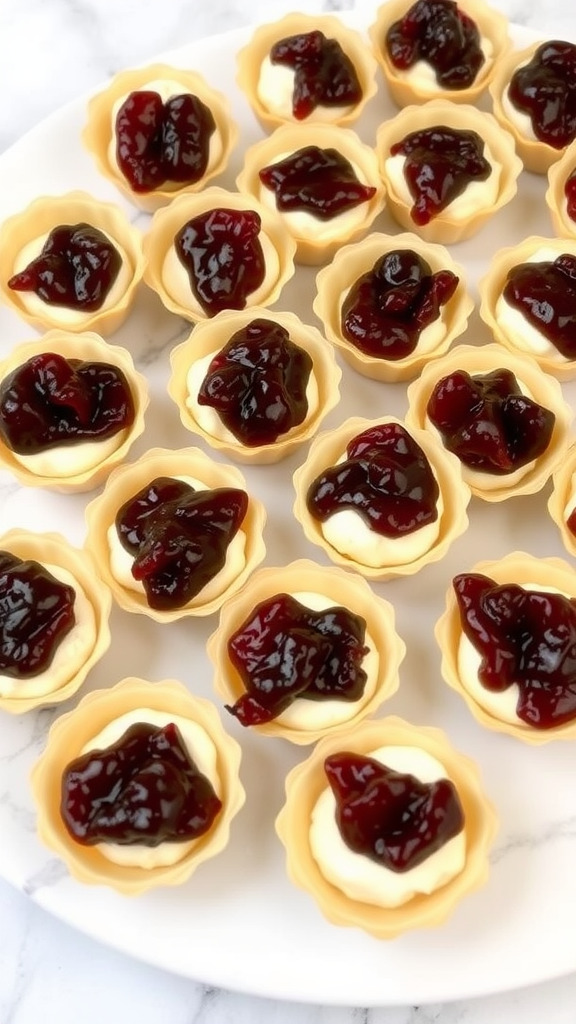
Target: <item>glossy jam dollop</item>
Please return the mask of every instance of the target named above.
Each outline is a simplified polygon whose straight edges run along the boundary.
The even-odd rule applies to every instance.
[[[392,64],[399,70],[408,71],[417,61],[424,60],[434,69],[438,84],[444,88],[457,90],[472,86],[485,59],[480,46],[480,34],[474,21],[460,9],[453,0],[417,0],[403,17],[391,25],[386,35],[386,47]]]
[[[343,336],[365,354],[376,358],[399,360],[411,354],[416,347],[422,331],[441,316],[441,307],[447,303],[455,292],[459,279],[455,274],[446,270],[433,273],[428,263],[413,250],[391,250],[380,258],[371,270],[360,277],[351,288],[342,306],[341,323]]]
[[[427,224],[464,192],[470,182],[487,180],[491,172],[491,166],[484,156],[484,142],[476,131],[438,126],[410,133],[391,147],[390,156],[405,155],[403,173],[414,204],[411,209],[411,217],[417,225],[422,226]]]
[[[367,857],[391,871],[404,872],[416,867],[464,829],[464,815],[456,789],[447,778],[424,784],[412,775],[398,772],[370,757],[344,751],[328,756],[324,763],[325,772],[336,801],[336,821],[343,840],[352,851]]]
[[[173,96],[164,102],[159,94],[151,89],[131,92],[118,111],[115,123],[117,164],[134,192],[147,192],[159,188],[166,183],[192,184],[200,180],[205,174],[209,159],[210,140],[217,127],[210,109],[196,96],[185,93]]]
[[[210,317],[225,309],[244,309],[248,298],[263,283],[265,275],[265,259],[260,241],[261,219],[255,211],[218,208],[201,214],[187,222],[175,236],[174,243],[177,254],[188,274],[191,290],[204,312]]]
[[[176,724],[171,723],[161,728],[145,723],[138,723],[131,726],[116,743],[103,750],[91,750],[71,762],[63,772],[61,790],[61,815],[70,834],[79,844],[88,845],[104,842],[126,845],[140,844],[153,848],[164,842],[183,842],[198,838],[210,829],[222,806],[209,779],[200,772],[187,750]]]
[[[17,368],[0,382],[0,436],[11,450],[22,455],[34,454],[57,446],[106,439],[133,425],[135,412],[132,394],[123,372],[113,364],[67,359],[56,353],[46,352],[33,357]]]
[[[502,693],[515,683],[519,689],[516,713],[523,722],[538,729],[549,729],[572,720],[576,717],[576,600],[560,594],[536,591],[516,584],[498,584],[482,574],[471,573],[458,575],[453,581],[463,632],[481,657],[478,679],[486,689]]]
[[[306,498],[308,511],[317,521],[324,522],[334,513],[348,509],[356,512],[370,529],[383,536],[395,538],[403,536],[437,520],[439,488],[426,456],[418,444],[400,423],[386,423],[367,429],[349,442],[346,451],[346,459],[321,473],[309,487]]]
[[[259,173],[260,180],[265,187],[274,192],[277,209],[284,213],[303,211],[325,222],[373,198],[376,192],[376,187],[364,185],[359,181],[352,165],[343,155],[333,148],[324,149],[310,144],[273,164],[261,169]]]
[[[287,330],[279,324],[263,319],[255,319],[234,334],[226,345],[211,362],[198,394],[198,403],[216,409],[223,423],[243,445],[252,446],[272,443],[280,436],[304,421],[308,410],[306,390],[312,367],[311,356],[291,341]]]
[[[75,625],[74,601],[75,595],[74,589],[58,580],[40,562],[20,558],[3,549],[0,553],[0,673],[13,678],[25,679],[38,675],[48,669],[61,641]]]
[[[9,279],[8,287],[16,291],[33,292],[47,304],[66,307],[86,312],[94,312],[102,307],[120,271],[122,260],[119,252],[107,236],[97,228],[85,223],[73,225],[61,225],[53,229],[45,240],[40,254],[28,264],[26,268]]]
[[[567,253],[559,255],[554,261],[528,262],[510,269],[502,295],[507,303],[519,311],[525,319],[555,346],[558,351],[568,359],[576,358],[576,256]]]
[[[117,512],[115,523],[120,543],[133,558],[132,576],[143,584],[149,606],[156,609],[172,609],[182,607],[192,600],[224,566],[228,546],[240,527],[248,508],[248,496],[243,490],[229,488],[196,490],[184,481],[161,476],[152,481],[124,504]]]
[[[563,41],[554,40],[542,44],[535,52],[528,64],[517,69],[513,75],[509,86],[508,95],[513,106],[529,116],[534,134],[538,140],[556,149],[564,149],[576,136],[576,45]]]
[[[566,200],[568,216],[573,220],[576,221],[576,168],[567,178],[564,187],[564,195]]]
[[[435,385],[427,406],[427,417],[440,433],[446,448],[457,455],[466,466],[494,474],[507,474],[528,464],[544,453],[550,443],[555,421],[555,414],[521,393],[520,387],[513,373],[505,368],[499,368],[485,374],[471,375],[465,371],[457,371],[443,378]]]
[[[270,62],[294,69],[294,81],[292,101],[293,116],[298,120],[305,120],[318,106],[331,107],[356,105],[362,99],[362,90],[353,64],[336,39],[328,39],[320,30],[316,30],[287,37],[277,42],[270,51]]]
[[[279,716],[295,699],[357,701],[362,697],[367,677],[361,663],[368,651],[364,644],[366,623],[364,619],[337,605],[315,612],[288,594],[279,594],[260,603],[237,631],[228,639],[228,655],[246,691],[233,706],[226,708],[245,726],[264,724]]]

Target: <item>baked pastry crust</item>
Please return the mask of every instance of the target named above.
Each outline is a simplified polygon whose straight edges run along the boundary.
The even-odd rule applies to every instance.
[[[576,238],[576,222],[568,214],[566,198],[564,192],[565,185],[568,178],[576,169],[576,138],[564,151],[562,156],[551,164],[548,170],[548,187],[545,198],[549,208],[553,227],[556,234],[569,239]]]
[[[568,528],[567,521],[574,502],[573,496],[576,485],[576,443],[572,443],[565,454],[564,458],[553,474],[553,488],[547,503],[547,508],[552,519],[559,531],[562,542],[569,554],[576,558],[576,535]]]

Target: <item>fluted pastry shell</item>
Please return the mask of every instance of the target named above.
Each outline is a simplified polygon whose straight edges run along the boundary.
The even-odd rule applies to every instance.
[[[381,704],[395,693],[399,684],[399,667],[405,656],[405,644],[396,631],[394,609],[390,603],[377,595],[360,576],[332,567],[323,567],[309,560],[301,559],[280,567],[266,567],[257,571],[242,590],[222,606],[218,627],[208,640],[207,650],[215,669],[214,688],[218,697],[227,705],[233,704],[246,692],[240,677],[229,657],[227,645],[231,635],[239,629],[259,603],[281,593],[318,593],[366,620],[366,632],[371,638],[378,655],[378,667],[370,691],[357,701],[345,704],[351,713],[344,721],[321,728],[317,727],[303,728],[274,719],[268,723],[250,727],[254,731],[270,737],[281,737],[299,745],[314,743],[324,735],[340,733],[347,737],[349,729],[377,710]]]
[[[480,36],[490,41],[494,55],[483,63],[472,85],[461,89],[448,89],[437,83],[436,89],[424,88],[413,78],[399,72],[390,59],[385,41],[388,30],[397,21],[402,19],[413,5],[414,0],[390,0],[376,9],[376,20],[368,30],[374,53],[382,70],[387,87],[394,102],[401,107],[438,98],[446,99],[456,103],[475,104],[493,77],[498,61],[511,45],[508,33],[508,20],[502,13],[480,0],[458,0],[458,7],[476,23]]]
[[[404,230],[413,231],[427,241],[448,245],[463,241],[475,235],[496,212],[512,200],[517,191],[517,180],[522,169],[522,163],[515,153],[512,136],[503,130],[492,115],[468,104],[458,104],[443,100],[433,100],[423,104],[405,107],[393,118],[382,123],[377,132],[376,149],[387,195],[387,207]],[[475,131],[489,147],[494,161],[501,169],[497,200],[484,206],[477,204],[473,215],[464,219],[455,218],[448,207],[440,212],[425,225],[416,225],[411,216],[411,206],[398,194],[390,180],[385,167],[391,147],[412,132],[437,127],[442,126],[458,130]]]
[[[73,547],[63,535],[54,532],[38,533],[16,528],[0,535],[0,549],[25,560],[33,560],[45,565],[53,565],[67,570],[82,589],[94,612],[94,642],[89,655],[80,668],[73,673],[65,684],[42,696],[30,697],[6,696],[0,698],[0,710],[15,714],[25,713],[41,706],[56,705],[72,697],[82,685],[90,671],[108,650],[111,640],[109,621],[112,601],[110,591],[100,578],[91,555],[86,551]]]
[[[306,460],[294,473],[293,480],[296,493],[294,515],[301,525],[308,540],[321,548],[336,565],[355,571],[368,580],[379,581],[415,574],[426,565],[441,560],[453,542],[464,533],[468,525],[467,507],[471,496],[469,488],[463,481],[458,461],[437,442],[430,433],[413,425],[404,424],[394,416],[383,416],[375,419],[351,417],[335,430],[321,433],[312,442]],[[443,503],[443,509],[439,517],[439,535],[429,549],[413,560],[393,565],[387,564],[375,567],[347,557],[330,544],[324,536],[321,523],[315,520],[307,509],[306,496],[313,481],[330,466],[334,466],[345,453],[348,443],[365,430],[383,423],[398,423],[404,426],[424,452],[435,475]]]
[[[161,476],[190,476],[201,480],[210,489],[221,487],[239,488],[247,492],[245,479],[237,467],[215,462],[199,448],[187,448],[176,450],[155,448],[147,451],[137,461],[116,468],[109,477],[103,490],[86,508],[87,535],[86,546],[96,560],[101,575],[118,604],[126,611],[144,614],[159,622],[168,622],[187,616],[205,616],[216,612],[227,597],[239,590],[265,556],[265,546],[262,534],[266,516],[265,508],[259,500],[250,495],[246,515],[239,530],[245,537],[244,565],[229,586],[208,601],[204,600],[201,592],[189,603],[183,607],[166,610],[150,608],[144,594],[124,587],[112,573],[107,535],[121,506],[155,478]]]
[[[31,786],[37,810],[37,827],[40,839],[64,861],[71,875],[84,884],[109,886],[126,896],[135,896],[157,886],[182,885],[203,862],[220,853],[228,843],[231,823],[245,801],[245,793],[238,774],[241,758],[241,747],[223,728],[215,708],[209,701],[192,695],[180,682],[170,679],[152,682],[135,677],[127,677],[111,688],[91,692],[71,711],[63,715],[52,725],[44,751],[32,769]],[[64,770],[79,754],[82,748],[111,722],[128,712],[146,708],[189,718],[204,729],[216,748],[218,776],[221,788],[222,809],[209,831],[197,839],[188,854],[172,866],[151,868],[121,866],[105,858],[96,846],[84,846],[74,840],[67,831],[60,813],[60,783]]]
[[[24,300],[27,294],[8,288],[8,281],[15,272],[15,262],[26,245],[63,224],[86,223],[100,230],[110,237],[129,266],[130,279],[120,299],[111,306],[87,313],[78,312],[78,317],[64,325],[66,330],[72,332],[95,331],[106,336],[117,330],[132,308],[144,268],[141,233],[131,224],[118,206],[98,200],[81,190],[65,194],[39,197],[18,213],[6,219],[0,227],[0,299],[6,303],[24,320],[40,331],[64,327],[58,315],[58,307],[43,303],[42,316],[27,310]]]
[[[349,126],[359,118],[369,100],[376,94],[377,88],[376,76],[377,64],[365,41],[360,34],[347,26],[336,16],[329,14],[314,15],[293,12],[274,22],[265,24],[256,29],[248,44],[239,51],[237,57],[237,84],[246,98],[263,130],[269,133],[285,122],[303,126],[308,123],[307,119],[287,118],[266,106],[258,94],[258,84],[262,62],[268,55],[275,43],[287,37],[321,30],[327,38],[336,40],[353,65],[362,91],[362,98],[350,111],[335,113],[325,106],[321,109],[327,113],[317,119],[341,126]]]
[[[296,246],[295,262],[306,265],[317,265],[328,261],[341,246],[365,236],[384,205],[384,191],[374,150],[361,140],[353,130],[323,123],[305,125],[285,124],[275,130],[271,135],[248,148],[245,153],[243,168],[236,180],[237,187],[262,202],[262,196],[268,191],[273,200],[273,194],[261,184],[259,177],[260,170],[307,146],[317,146],[322,149],[334,148],[353,165],[362,184],[373,187],[377,190],[371,199],[358,205],[353,211],[362,214],[351,228],[344,226],[338,237],[321,238],[311,233],[293,235]],[[288,233],[293,232],[293,227],[284,215],[279,213],[284,229]],[[334,217],[331,222],[336,222],[339,217]]]
[[[453,588],[451,585],[447,592],[445,610],[435,625],[435,637],[442,653],[441,672],[445,682],[463,698],[474,717],[481,725],[495,731],[509,734],[531,745],[542,745],[552,740],[576,738],[576,718],[571,722],[550,729],[538,729],[525,724],[520,720],[516,723],[507,722],[491,714],[476,701],[463,684],[458,669],[458,649],[462,632],[460,616]],[[477,562],[469,572],[484,574],[499,584],[540,585],[552,587],[576,599],[576,575],[572,566],[562,559],[554,557],[540,558],[523,551],[515,551],[499,559]]]
[[[452,748],[445,734],[437,728],[412,725],[396,716],[363,722],[345,736],[329,736],[320,741],[306,760],[291,770],[286,779],[286,801],[276,820],[276,831],[285,848],[287,873],[292,883],[307,892],[316,902],[323,915],[334,925],[359,928],[379,939],[392,939],[412,929],[438,927],[451,914],[460,900],[486,883],[489,872],[489,851],[495,837],[498,825],[495,809],[483,790],[478,768],[472,760]],[[463,870],[445,885],[428,895],[417,895],[399,907],[386,909],[352,899],[324,878],[312,854],[309,837],[311,814],[320,796],[328,785],[324,770],[325,758],[343,750],[366,756],[386,745],[419,748],[440,761],[457,791],[463,810],[466,841],[466,858]]]
[[[25,459],[19,459],[4,440],[0,438],[0,468],[8,470],[22,485],[43,487],[63,493],[76,493],[94,489],[104,481],[114,467],[124,461],[132,445],[144,430],[144,417],[149,401],[148,381],[145,377],[137,372],[131,355],[126,349],[109,344],[93,332],[74,334],[61,330],[50,330],[41,339],[18,344],[0,364],[0,387],[7,376],[30,359],[43,353],[54,352],[68,359],[112,364],[124,373],[134,402],[134,420],[131,426],[119,432],[119,446],[99,463],[87,469],[80,467],[77,473],[62,475],[41,475],[30,468]]]
[[[295,243],[286,232],[280,217],[267,209],[251,195],[228,191],[216,186],[211,186],[197,193],[182,193],[167,206],[160,209],[154,214],[149,231],[144,238],[145,263],[144,280],[159,296],[166,308],[173,313],[195,323],[210,317],[199,308],[195,309],[196,303],[191,301],[190,306],[182,304],[170,289],[163,272],[163,264],[178,232],[190,219],[218,208],[257,212],[261,219],[261,235],[265,236],[278,256],[278,271],[270,281],[265,298],[261,298],[258,305],[269,307],[278,299],[283,287],[295,272],[294,261]],[[248,295],[246,308],[256,305]]]
[[[561,157],[552,162],[548,170],[548,187],[545,197],[549,209],[553,227],[556,234],[562,237],[571,239],[576,238],[576,222],[568,215],[566,195],[564,191],[567,180],[576,168],[576,138],[564,151]]]
[[[512,372],[526,387],[535,401],[554,412],[556,418],[550,442],[546,450],[523,475],[521,479],[514,483],[507,482],[506,475],[474,472],[462,463],[462,476],[474,495],[490,502],[498,502],[515,496],[535,493],[541,489],[565,456],[569,441],[569,432],[574,413],[564,399],[560,385],[556,379],[542,371],[534,359],[528,356],[510,352],[493,343],[481,346],[459,345],[440,359],[424,368],[420,377],[409,385],[407,393],[409,407],[406,417],[407,424],[413,427],[428,429],[439,439],[439,433],[427,421],[427,404],[435,385],[444,377],[459,370],[467,371],[470,375],[487,373],[502,367]]]
[[[96,94],[89,100],[87,108],[87,120],[82,133],[82,142],[92,155],[101,174],[113,183],[124,196],[141,209],[151,212],[168,203],[182,192],[196,192],[206,187],[209,181],[225,170],[230,154],[238,139],[239,133],[238,127],[231,117],[229,100],[225,95],[211,87],[201,74],[191,69],[178,68],[165,64],[160,63],[123,71],[113,77],[107,87]],[[109,148],[115,135],[112,117],[114,105],[125,96],[135,91],[145,89],[150,83],[159,80],[166,80],[179,83],[182,92],[198,97],[211,111],[216,125],[215,134],[219,136],[221,151],[219,158],[207,167],[205,174],[197,182],[183,183],[173,183],[148,192],[135,192],[118,167],[109,160]]]
[[[571,556],[576,557],[576,537],[568,527],[567,520],[572,511],[574,504],[574,495],[576,488],[576,443],[572,443],[553,475],[553,488],[547,503],[547,508],[552,519],[559,531],[563,545]]]
[[[465,331],[474,302],[467,289],[466,272],[444,247],[423,241],[419,236],[410,232],[393,235],[373,233],[361,241],[344,247],[337,252],[330,264],[319,272],[316,279],[317,292],[313,305],[314,311],[323,324],[327,338],[336,346],[347,363],[364,376],[386,382],[398,382],[411,379],[419,374],[425,364],[447,351],[453,341]],[[394,249],[411,249],[427,261],[433,273],[447,269],[458,276],[459,282],[453,296],[442,308],[442,315],[446,322],[446,334],[431,351],[422,352],[417,345],[411,354],[401,359],[378,358],[364,353],[344,336],[341,323],[341,309],[349,291],[360,277],[371,270],[378,259]]]

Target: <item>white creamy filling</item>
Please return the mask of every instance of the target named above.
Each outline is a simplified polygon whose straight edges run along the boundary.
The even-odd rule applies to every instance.
[[[85,592],[71,572],[60,566],[49,563],[42,563],[44,568],[61,582],[74,588],[74,610],[75,622],[71,630],[58,643],[51,664],[43,671],[27,679],[19,679],[0,673],[0,697],[31,698],[43,697],[57,691],[68,683],[84,665],[90,656],[95,645],[97,628],[94,609]]]
[[[502,169],[500,164],[496,162],[486,142],[485,141],[483,155],[492,168],[487,180],[474,180],[469,182],[461,193],[438,214],[458,222],[467,221],[479,211],[492,208],[498,199]],[[394,156],[390,156],[385,160],[386,176],[391,190],[401,202],[410,208],[415,204],[404,173],[405,155],[399,153]]]
[[[144,708],[125,713],[108,724],[81,749],[80,756],[95,750],[104,750],[117,742],[132,725],[144,723],[160,728],[172,723],[178,727],[187,752],[198,768],[210,781],[217,795],[221,798],[221,788],[217,768],[217,751],[211,738],[201,726],[192,720],[166,712]],[[187,841],[164,842],[153,848],[144,844],[123,844],[111,842],[98,843],[95,847],[106,859],[123,867],[136,867],[148,870],[175,864],[187,856],[199,839],[194,839]]]
[[[320,796],[312,812],[309,836],[311,851],[324,878],[353,900],[385,908],[393,908],[404,904],[419,894],[429,895],[445,885],[462,871],[466,858],[466,839],[464,829],[417,866],[404,872],[395,872],[363,855],[353,852],[342,839],[336,820],[336,802],[331,790],[328,786]],[[393,770],[415,776],[420,782],[429,784],[447,778],[446,770],[438,760],[420,748],[387,746],[367,754]]]
[[[123,444],[128,432],[127,430],[121,430],[111,437],[98,441],[58,446],[34,454],[26,455],[12,451],[13,458],[30,472],[38,476],[67,478],[90,471],[100,465],[114,453]]]
[[[244,568],[246,560],[245,554],[246,536],[241,526],[228,546],[224,566],[206,585],[196,596],[183,607],[190,608],[208,603],[218,597],[232,584]],[[145,596],[145,590],[141,581],[137,581],[132,574],[133,558],[121,545],[115,525],[113,522],[107,532],[111,573],[116,580],[125,589]],[[179,475],[174,478],[190,485],[196,490],[208,490],[207,485],[202,481],[190,476]]]
[[[436,320],[431,323],[420,333],[416,347],[411,355],[404,358],[409,358],[415,354],[424,355],[435,351],[445,338],[448,330],[447,317],[447,304],[440,306],[440,311]],[[341,311],[344,304],[348,296],[354,285],[341,294],[338,307]],[[385,350],[382,358],[386,359]],[[401,360],[394,360],[394,362],[401,362]]]
[[[437,93],[440,87],[435,69],[427,60],[417,60],[410,68],[404,70],[394,67],[394,78],[412,85],[419,93],[433,95]],[[491,41],[486,37],[482,36],[479,44],[485,60],[480,69],[479,73],[485,75],[492,64],[494,49]],[[460,90],[446,88],[447,94],[458,93]]]
[[[293,120],[293,97],[295,73],[293,69],[279,64],[274,64],[267,54],[262,63],[256,92],[261,105],[272,114],[287,120]],[[319,105],[300,123],[322,122],[326,123],[335,122],[354,109],[354,105],[327,106]]]
[[[512,345],[523,351],[536,356],[544,356],[558,362],[567,362],[566,358],[546,336],[526,318],[522,312],[509,304],[501,293],[496,304],[495,315],[499,328]],[[562,252],[557,248],[542,246],[523,261],[529,263],[554,262]]]

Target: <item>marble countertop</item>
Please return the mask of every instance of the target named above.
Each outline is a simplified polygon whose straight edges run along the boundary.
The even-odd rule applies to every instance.
[[[276,1002],[214,989],[150,968],[90,940],[52,918],[4,882],[0,881],[0,1024],[35,1024],[40,1020],[94,1024],[110,1019],[137,1020],[141,1024],[170,1020],[174,1024],[224,1024],[229,1021],[274,1024],[467,1024],[504,1020],[511,1024],[536,1024],[545,1019],[551,1024],[573,1024],[576,1001],[576,974],[520,991],[450,1004],[399,1008],[338,1008]],[[260,20],[273,20],[295,5],[281,0],[214,0],[201,4],[196,0],[91,0],[1,0],[0,19],[0,152],[56,108],[123,68],[146,60],[181,43]],[[576,38],[576,8],[566,0],[493,0],[493,4],[517,23],[537,28],[551,37]],[[303,0],[299,8],[307,11],[342,10],[355,4],[331,0]],[[374,5],[358,0],[355,5],[371,19]]]

